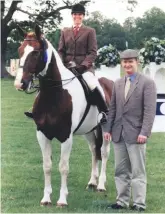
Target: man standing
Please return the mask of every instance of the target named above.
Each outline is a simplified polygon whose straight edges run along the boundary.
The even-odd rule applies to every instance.
[[[138,72],[138,53],[134,50],[128,49],[121,53],[121,66],[125,72],[125,76],[116,81],[114,85],[110,106],[110,109],[107,123],[103,125],[104,136],[105,140],[110,140],[111,136],[114,145],[115,163],[115,181],[117,192],[117,196],[116,203],[110,206],[114,209],[122,209],[129,206],[132,185],[132,190],[133,204],[132,209],[136,211],[144,211],[146,207],[146,173],[145,164],[146,146],[147,138],[150,136],[156,110],[156,89],[154,81]]]

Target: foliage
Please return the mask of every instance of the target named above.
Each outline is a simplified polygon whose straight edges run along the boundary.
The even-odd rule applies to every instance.
[[[158,38],[152,37],[150,40],[146,41],[144,48],[141,49],[139,53],[140,54],[139,58],[141,63],[142,63],[142,64],[144,68],[145,64],[147,64],[151,62],[155,62],[156,64],[160,64],[161,62],[165,62],[165,40],[159,40]]]
[[[112,66],[116,66],[120,61],[120,58],[119,53],[115,47],[110,44],[107,46],[105,46],[99,49],[97,53],[97,57],[95,61],[95,65],[97,69],[98,68],[102,65],[106,65],[108,67]]]
[[[159,39],[164,39],[165,37],[165,12],[162,10],[155,7],[145,12],[142,18],[137,18],[129,17],[124,21],[123,26],[114,19],[109,19],[105,17],[98,11],[91,13],[89,17],[85,20],[85,24],[94,28],[95,28],[97,34],[98,48],[102,47],[109,44],[115,45],[118,50],[122,50],[126,49],[126,40],[128,43],[128,48],[136,48],[140,49],[144,46],[144,42],[147,38],[147,40],[151,38],[151,36],[161,38]]]
[[[153,8],[145,12],[142,18],[137,18],[135,21],[134,35],[136,43],[137,46],[141,48],[142,47],[144,46],[144,42],[142,41],[148,40],[152,37],[155,37],[160,39],[164,39],[165,37],[165,12],[159,8],[153,7]]]
[[[93,27],[96,31],[97,36],[98,48],[100,48],[104,46],[104,45],[108,45],[111,44],[117,47],[117,49],[122,50],[123,50],[126,48],[125,43],[126,39],[125,34],[125,32],[122,26],[114,19],[109,19],[103,16],[99,11],[94,11],[96,12],[91,13],[89,17],[85,20],[84,24],[88,26]]]
[[[61,32],[61,30],[59,29],[57,29],[54,31],[46,34],[46,38],[49,40],[56,50],[58,49],[58,45]]]
[[[7,48],[9,51],[9,43],[12,45],[11,42],[7,43],[8,37],[12,37],[12,31],[16,29],[17,29],[18,25],[22,28],[24,29],[29,28],[34,28],[35,23],[40,24],[44,31],[48,30],[50,31],[55,30],[57,26],[61,23],[62,20],[61,11],[65,9],[71,9],[72,5],[79,2],[80,3],[84,5],[85,5],[92,0],[86,0],[82,1],[78,0],[77,1],[71,0],[62,1],[61,5],[60,5],[58,0],[44,0],[38,1],[34,0],[32,1],[28,1],[31,3],[24,2],[21,0],[18,0],[14,1],[1,1],[1,29],[2,33],[1,42],[2,45],[1,50],[1,77],[4,77],[6,68],[5,69],[6,55]],[[21,16],[23,12],[28,17],[23,21],[16,20],[14,17],[16,14]],[[12,54],[10,53],[9,55],[13,55],[13,52]],[[14,48],[14,52],[15,54],[15,50]],[[30,6],[33,5],[34,7]]]
[[[63,18],[61,15],[61,11],[70,8],[72,4],[76,2],[80,2],[80,0],[75,1],[73,0],[61,1],[61,3],[57,0],[43,0],[39,1],[33,0],[30,5],[36,5],[33,7],[27,7],[26,3],[22,1],[14,1],[10,4],[5,1],[1,1],[1,23],[2,35],[1,39],[2,49],[1,59],[2,63],[7,59],[7,60],[11,57],[17,57],[17,50],[19,43],[22,39],[18,34],[16,28],[18,23],[20,27],[26,30],[33,29],[35,22],[39,23],[43,28],[44,32],[56,48],[58,47],[59,31],[55,29],[57,29]],[[165,39],[165,11],[155,7],[145,12],[142,18],[138,18],[128,17],[125,21],[123,26],[114,19],[109,19],[105,17],[97,11],[90,14],[87,17],[84,23],[89,26],[94,28],[96,31],[98,44],[98,48],[111,44],[115,46],[118,50],[122,50],[126,49],[126,40],[128,43],[128,48],[134,48],[141,49],[144,45],[144,41],[149,40],[152,36],[161,39]],[[19,21],[13,18],[15,14],[20,15],[27,14],[27,19],[23,21]],[[127,0],[123,1],[126,6],[128,5],[135,6],[136,1],[132,0]],[[88,2],[94,3],[94,2],[89,0],[87,1],[82,1],[86,6]]]

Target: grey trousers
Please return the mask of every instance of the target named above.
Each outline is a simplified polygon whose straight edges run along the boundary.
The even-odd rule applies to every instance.
[[[145,210],[146,206],[145,202],[146,200],[146,179],[145,160],[146,148],[146,144],[141,144],[135,143],[129,144],[125,142],[123,137],[122,137],[120,142],[116,143],[113,143],[114,148],[115,160],[115,181],[117,192],[117,203],[123,206],[129,206],[131,195],[131,185],[132,187],[132,193],[133,205],[137,205],[139,207],[143,207]]]

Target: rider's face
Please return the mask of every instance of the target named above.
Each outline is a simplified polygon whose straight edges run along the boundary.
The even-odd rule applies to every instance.
[[[84,15],[80,13],[73,13],[72,16],[74,25],[78,25],[82,24],[84,17]]]

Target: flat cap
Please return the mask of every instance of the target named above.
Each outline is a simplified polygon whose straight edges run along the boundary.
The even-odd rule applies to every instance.
[[[134,58],[138,58],[138,52],[136,50],[130,49],[128,49],[124,51],[120,54],[120,59],[125,59]]]

